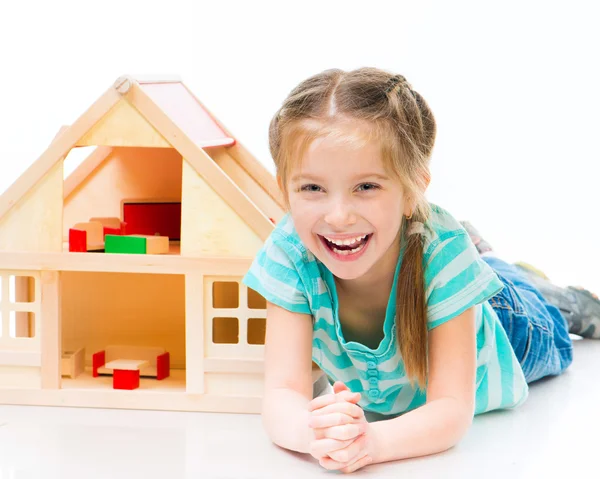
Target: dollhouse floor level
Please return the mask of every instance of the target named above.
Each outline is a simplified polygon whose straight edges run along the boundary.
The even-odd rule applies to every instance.
[[[186,370],[176,370],[172,369],[169,377],[159,381],[153,378],[140,377],[140,386],[135,390],[142,394],[148,391],[176,392],[185,393],[186,389],[185,384],[185,380]],[[101,375],[97,377],[93,377],[91,368],[87,368],[84,373],[74,379],[66,378],[62,379],[62,389],[108,391],[113,390],[113,377],[110,375]]]

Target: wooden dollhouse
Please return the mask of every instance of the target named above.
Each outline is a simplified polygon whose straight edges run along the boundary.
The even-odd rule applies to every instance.
[[[0,198],[0,403],[11,404],[259,413],[261,407],[266,300],[240,283],[258,249],[285,211],[274,177],[227,130],[178,78],[135,78],[127,76],[120,78],[70,126],[62,128],[47,149]],[[92,147],[92,152],[65,179],[62,164],[73,150]]]

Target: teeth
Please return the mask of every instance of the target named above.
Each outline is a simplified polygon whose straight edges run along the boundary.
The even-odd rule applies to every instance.
[[[335,247],[331,249],[337,254],[342,255],[349,255],[357,253],[359,251],[364,248],[364,245],[361,244],[356,248],[349,250],[339,250],[336,248]]]
[[[344,239],[346,240],[339,240],[330,238],[325,236],[326,239],[332,243],[342,246],[343,245],[351,245],[355,243],[357,243],[363,240],[368,235],[364,235],[359,237]]]

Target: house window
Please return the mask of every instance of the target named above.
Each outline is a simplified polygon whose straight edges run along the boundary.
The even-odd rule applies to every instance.
[[[238,308],[239,306],[239,284],[236,282],[227,282],[222,281],[213,283],[213,307],[221,309]]]
[[[215,344],[235,344],[239,343],[239,319],[232,317],[214,317],[212,326],[213,332],[212,339]]]
[[[226,277],[218,278],[205,278],[205,306],[207,349],[208,356],[219,357],[225,357],[234,356],[240,358],[259,358],[262,354],[262,347],[265,341],[266,321],[266,301],[261,295],[241,284],[241,278]]]
[[[248,343],[255,345],[265,345],[266,323],[266,318],[248,318]]]
[[[266,302],[265,298],[252,289],[248,289],[247,300],[248,298],[247,304],[249,308],[254,309],[266,309]]]
[[[39,309],[40,305],[40,300],[38,291],[39,283],[36,277],[0,273],[0,337],[4,343],[11,339],[34,338],[37,336],[36,317],[36,313]]]

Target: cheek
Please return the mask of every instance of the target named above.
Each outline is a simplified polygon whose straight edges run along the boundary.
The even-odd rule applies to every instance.
[[[390,206],[389,202],[387,205],[380,205],[370,208],[367,218],[369,218],[375,227],[385,236],[395,236],[400,228],[402,220],[402,206]]]
[[[307,234],[309,235],[319,217],[318,208],[314,207],[317,206],[309,202],[299,201],[290,201],[290,212],[294,222],[296,229],[302,240],[307,239],[302,236]]]

